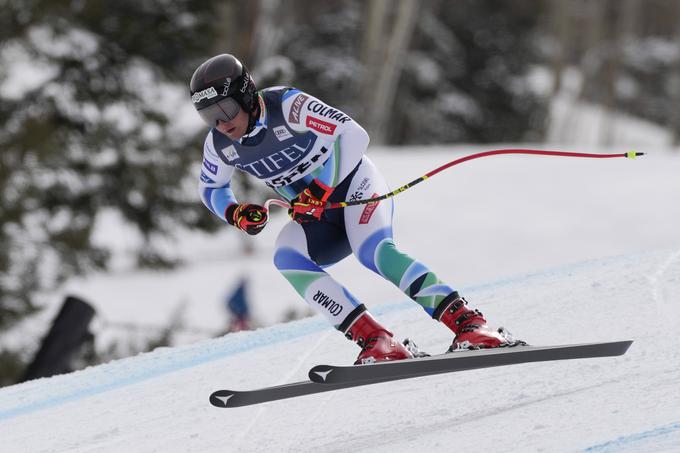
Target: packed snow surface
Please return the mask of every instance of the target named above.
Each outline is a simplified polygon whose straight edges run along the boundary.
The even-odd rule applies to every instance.
[[[232,409],[212,408],[207,397],[216,389],[248,389],[305,380],[308,369],[319,363],[352,363],[358,350],[319,316],[160,350],[65,375],[0,389],[0,450],[11,452],[133,452],[364,451],[377,452],[502,450],[515,452],[619,452],[680,451],[680,350],[674,345],[680,322],[680,157],[663,152],[637,160],[593,161],[521,157],[494,158],[458,167],[398,196],[396,211],[396,240],[404,250],[431,266],[446,281],[457,287],[495,325],[502,325],[532,344],[543,345],[634,339],[626,356],[519,365],[405,380]],[[295,295],[276,274],[269,256],[277,230],[285,219],[279,217],[261,237],[262,245],[245,263],[235,256],[200,255],[211,249],[196,238],[194,263],[170,274],[126,274],[100,277],[79,283],[109,317],[124,319],[137,303],[137,316],[160,310],[160,296],[199,298],[204,308],[189,308],[191,323],[210,327],[215,314],[204,307],[219,303],[220,291],[208,289],[219,275],[239,276],[238,267],[256,274],[253,302],[267,325]],[[399,338],[412,337],[421,348],[432,353],[443,352],[451,342],[451,334],[389,284],[369,274],[351,257],[333,270]],[[410,149],[404,154],[374,153],[393,187],[402,184],[461,154],[433,151]],[[164,284],[161,290],[150,286],[155,279]],[[229,231],[223,238],[226,243],[236,239]]]

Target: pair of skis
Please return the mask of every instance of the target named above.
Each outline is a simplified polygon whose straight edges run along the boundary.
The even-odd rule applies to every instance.
[[[503,348],[456,352],[406,360],[351,366],[317,365],[308,372],[309,380],[282,385],[251,390],[217,390],[210,395],[210,403],[216,407],[225,408],[245,406],[342,389],[430,375],[525,363],[588,358],[620,356],[626,353],[633,340],[539,347],[535,346],[519,346],[511,348]]]

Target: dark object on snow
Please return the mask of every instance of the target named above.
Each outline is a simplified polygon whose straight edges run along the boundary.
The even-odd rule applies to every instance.
[[[72,357],[78,352],[85,342],[92,339],[92,335],[88,329],[90,323],[95,314],[94,308],[86,302],[70,295],[65,300],[49,331],[42,341],[41,347],[31,363],[27,368],[20,382],[38,378],[51,376],[72,371],[70,364]]]
[[[242,278],[234,292],[230,294],[226,301],[226,307],[231,317],[228,332],[235,332],[245,330],[250,330],[251,326],[250,313],[250,308],[247,295],[247,286],[248,282],[247,278]]]

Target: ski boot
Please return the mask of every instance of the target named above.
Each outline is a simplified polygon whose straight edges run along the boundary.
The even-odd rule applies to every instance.
[[[393,339],[393,334],[378,323],[367,311],[363,311],[356,318],[345,332],[345,336],[349,339],[357,343],[362,349],[353,365],[374,363],[384,361],[389,361],[406,359],[414,357],[407,347]]]
[[[479,310],[473,310],[467,307],[467,301],[455,292],[445,298],[438,306],[433,317],[448,327],[456,335],[447,352],[462,350],[481,349],[527,345],[524,341],[514,339],[510,333],[502,327],[496,330],[490,328],[482,314]]]

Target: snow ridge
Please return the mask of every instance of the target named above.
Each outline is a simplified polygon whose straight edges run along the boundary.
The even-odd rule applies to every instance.
[[[180,348],[167,348],[69,374],[0,389],[0,435],[8,451],[224,451],[226,438],[232,451],[376,451],[448,451],[468,435],[477,438],[480,451],[504,446],[507,451],[631,452],[678,451],[680,443],[679,349],[666,347],[669,330],[680,324],[680,249],[675,248],[588,261],[462,289],[467,298],[484,312],[492,323],[501,321],[516,335],[534,344],[560,344],[633,338],[636,342],[623,357],[522,365],[406,380],[228,410],[210,407],[207,395],[220,388],[253,388],[305,379],[307,369],[320,360],[343,364],[352,359],[357,352],[319,316],[249,332],[242,332]],[[451,333],[428,318],[411,300],[371,308],[399,337],[412,336],[423,349],[436,354],[450,343]]]
[[[586,448],[583,452],[591,453],[595,452],[600,453],[633,451],[653,451],[657,452],[668,451],[676,451],[680,446],[680,423],[672,424],[645,431],[638,433],[620,437],[612,441]]]

